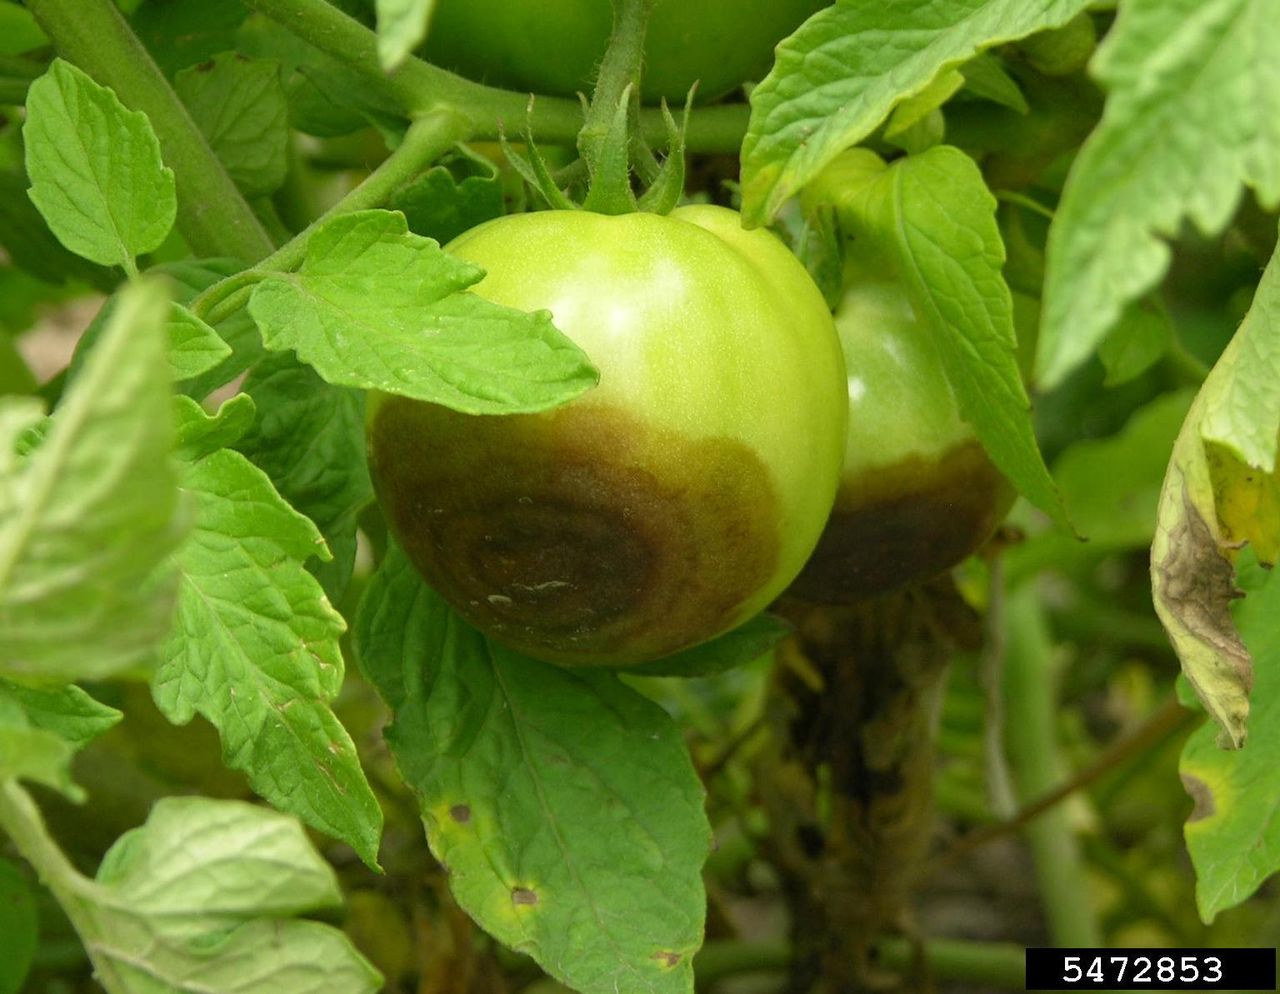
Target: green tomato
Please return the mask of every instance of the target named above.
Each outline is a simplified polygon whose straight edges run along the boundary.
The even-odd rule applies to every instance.
[[[595,70],[603,56],[612,27],[612,3],[605,0],[438,0],[427,41],[427,58],[441,66],[494,85],[564,96],[591,91]],[[680,104],[696,80],[699,100],[713,100],[749,80],[760,80],[771,64],[774,46],[827,2],[822,0],[657,0],[648,26],[641,94],[647,104],[663,99]]]
[[[522,310],[549,309],[558,328],[585,350],[602,374],[599,386],[558,409],[537,414],[477,417],[397,396],[371,395],[368,422],[370,469],[392,533],[426,580],[469,621],[501,642],[535,657],[574,665],[626,665],[663,657],[726,632],[762,609],[792,581],[812,551],[832,506],[841,464],[847,411],[844,366],[830,312],[803,267],[770,232],[742,229],[738,213],[716,206],[688,206],[663,216],[646,213],[606,216],[578,210],[508,215],[466,232],[447,247],[454,256],[482,265],[487,274],[473,290],[486,299]]]
[[[847,365],[849,422],[840,487],[832,515],[814,554],[792,591],[810,601],[846,602],[869,598],[942,573],[976,550],[989,538],[1012,504],[1013,490],[990,461],[970,426],[961,418],[959,406],[927,327],[917,319],[904,289],[890,277],[854,272],[834,317]]]

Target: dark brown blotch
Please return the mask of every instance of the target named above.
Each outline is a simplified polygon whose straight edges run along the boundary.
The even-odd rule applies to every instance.
[[[532,906],[539,904],[539,895],[534,891],[527,888],[518,887],[512,889],[511,898],[514,905],[521,906]]]
[[[773,576],[779,549],[777,501],[769,472],[751,448],[730,438],[691,439],[653,427],[615,408],[581,402],[540,415],[465,416],[437,406],[390,397],[379,409],[370,428],[370,458],[379,498],[399,542],[424,578],[469,621],[508,645],[536,657],[572,664],[622,664],[657,658],[714,635],[733,622],[740,606]]]
[[[678,965],[683,958],[681,953],[670,951],[659,951],[653,956],[664,968],[671,969]]]
[[[1188,824],[1211,817],[1216,811],[1216,805],[1213,793],[1208,784],[1200,778],[1188,773],[1181,773],[1180,777],[1184,788],[1193,801],[1193,809],[1187,820]]]
[[[947,570],[978,549],[992,534],[1012,503],[1014,491],[975,441],[953,449],[938,460],[910,459],[888,469],[869,473],[852,485],[842,484],[834,508],[813,555],[790,591],[816,603],[847,603],[889,593],[911,582],[925,581]]]
[[[457,823],[462,824],[466,824],[470,822],[471,818],[471,810],[469,806],[465,804],[455,804],[449,808],[450,817]]]

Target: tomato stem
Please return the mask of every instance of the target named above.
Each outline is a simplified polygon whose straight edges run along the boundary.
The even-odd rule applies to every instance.
[[[0,783],[0,830],[7,834],[19,852],[36,871],[41,881],[58,896],[64,907],[72,903],[66,897],[84,892],[91,885],[72,865],[50,835],[38,808],[28,792],[15,779]]]
[[[495,140],[503,133],[521,133],[527,120],[539,141],[572,144],[584,122],[579,102],[550,96],[537,97],[471,82],[411,55],[391,76],[383,72],[377,56],[377,36],[373,31],[323,0],[245,0],[246,5],[348,66],[397,102],[408,115],[449,108],[464,115],[471,124],[473,140]],[[696,109],[690,120],[686,147],[695,152],[736,153],[746,132],[749,110],[743,104]],[[667,139],[666,124],[660,109],[642,109],[638,119],[641,134],[653,145],[664,145]]]
[[[412,123],[400,145],[369,176],[305,229],[254,268],[259,272],[286,271],[296,267],[302,261],[307,241],[316,229],[336,216],[383,206],[393,192],[415,176],[457,142],[466,138],[470,129],[467,119],[450,109],[440,109],[420,117]]]
[[[1009,709],[1006,730],[1006,745],[1023,802],[1042,796],[1062,782],[1063,770],[1057,742],[1057,677],[1053,654],[1053,643],[1045,614],[1034,587],[1029,585],[1010,595],[1006,614],[1008,647],[1005,671],[1005,698],[1017,704]],[[1026,827],[1026,838],[1031,849],[1052,943],[1063,946],[1095,946],[1100,944],[1099,927],[1086,889],[1080,885],[1086,874],[1079,843],[1066,810],[1060,807],[1046,811]]]
[[[630,156],[631,134],[635,127],[634,113],[639,109],[639,86],[647,25],[654,0],[614,0],[614,19],[613,32],[600,69],[593,97],[585,122],[578,136],[577,145],[591,175],[591,183],[585,207],[604,213],[616,214],[634,211],[637,205],[630,183]]]

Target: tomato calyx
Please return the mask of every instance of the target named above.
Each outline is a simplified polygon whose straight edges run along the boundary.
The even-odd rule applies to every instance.
[[[661,164],[638,131],[639,89],[646,26],[655,0],[620,0],[615,4],[614,29],[576,145],[587,176],[587,190],[580,208],[602,214],[613,215],[642,211],[665,215],[675,208],[683,191],[685,174],[684,145],[694,90],[689,90],[681,122],[677,123],[664,99],[661,106],[667,128],[667,153]],[[553,209],[578,209],[579,205],[559,186],[533,141],[531,129],[527,120],[524,135],[529,156],[525,157],[511,149],[503,136],[503,146],[514,168]],[[648,186],[638,198],[633,188],[633,158],[636,173]]]

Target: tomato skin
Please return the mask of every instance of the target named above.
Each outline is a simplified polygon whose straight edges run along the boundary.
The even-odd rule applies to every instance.
[[[845,603],[873,597],[943,573],[977,550],[990,537],[1013,503],[1014,491],[988,457],[970,426],[961,418],[959,406],[938,355],[901,285],[885,275],[853,271],[835,318],[848,370],[849,425],[840,486],[833,512],[814,554],[791,592],[815,603]]]
[[[473,79],[500,86],[569,97],[579,92],[590,93],[595,69],[604,53],[612,25],[611,0],[438,0],[427,42],[427,59]],[[642,101],[683,103],[690,86],[699,80],[698,99],[704,102],[723,95],[744,82],[761,79],[771,64],[774,46],[825,4],[827,0],[657,0],[649,23],[642,88]]]
[[[691,205],[664,216],[642,213],[608,216],[581,211],[540,212],[502,217],[466,232],[447,247],[452,254],[485,267],[487,276],[472,289],[486,299],[525,310],[548,308],[560,329],[583,348],[601,372],[600,385],[569,404],[541,414],[467,417],[430,404],[374,393],[368,414],[371,473],[392,532],[425,578],[467,619],[497,640],[537,658],[573,665],[628,665],[670,654],[723,633],[761,610],[791,582],[813,549],[832,505],[843,451],[847,410],[843,363],[830,312],[803,267],[771,233],[742,230],[738,214],[720,207]]]

